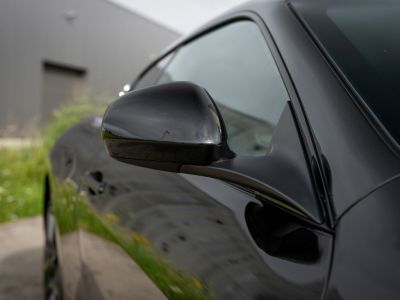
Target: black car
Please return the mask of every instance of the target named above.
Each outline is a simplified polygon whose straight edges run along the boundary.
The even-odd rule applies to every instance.
[[[130,91],[109,106],[103,118],[89,118],[74,126],[59,139],[51,152],[52,174],[46,177],[45,210],[46,238],[46,296],[50,299],[255,299],[333,299],[400,299],[400,151],[400,2],[384,0],[292,0],[250,2],[220,17],[172,46],[137,78]]]

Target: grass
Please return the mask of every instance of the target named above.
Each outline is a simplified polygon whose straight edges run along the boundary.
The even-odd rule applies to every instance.
[[[29,217],[38,215],[42,213],[43,183],[44,176],[48,171],[49,166],[48,157],[49,151],[54,143],[61,134],[72,125],[88,115],[102,115],[105,105],[94,105],[92,99],[86,96],[80,98],[69,105],[55,111],[52,119],[48,125],[39,136],[31,146],[27,147],[13,149],[7,148],[0,149],[0,223],[24,217]]]
[[[4,222],[19,218],[38,215],[42,209],[42,194],[43,176],[47,169],[47,164],[46,153],[40,142],[39,142],[27,148],[17,149],[0,149],[0,222]]]

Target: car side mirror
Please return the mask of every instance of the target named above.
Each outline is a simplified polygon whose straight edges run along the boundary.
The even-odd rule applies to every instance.
[[[217,107],[211,97],[204,88],[188,82],[173,82],[142,89],[128,93],[118,99],[109,106],[104,116],[102,126],[102,136],[109,154],[114,158],[121,161],[149,168],[177,172],[183,164],[194,165],[206,165],[220,160],[232,158],[234,154],[229,150],[225,126]]]
[[[223,180],[237,185],[259,198],[273,203],[302,217],[321,223],[322,217],[315,195],[304,152],[290,102],[286,106],[274,131],[272,138],[270,153],[260,157],[236,156],[229,148],[227,141],[228,137],[224,122],[214,101],[204,88],[188,82],[173,82],[133,91],[121,97],[109,106],[103,118],[102,135],[109,155],[117,160],[139,166],[160,170],[205,176]]]

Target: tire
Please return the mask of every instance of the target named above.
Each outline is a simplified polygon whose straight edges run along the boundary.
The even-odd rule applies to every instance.
[[[43,214],[45,239],[44,252],[44,294],[46,300],[62,300],[62,291],[61,276],[60,272],[57,248],[56,235],[56,220],[52,212],[51,205],[50,189],[49,178],[47,174],[44,183],[44,212]]]

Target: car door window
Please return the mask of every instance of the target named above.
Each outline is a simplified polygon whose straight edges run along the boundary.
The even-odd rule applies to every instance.
[[[270,149],[272,133],[289,98],[276,64],[265,40],[258,26],[252,21],[242,20],[225,26],[200,37],[179,49],[172,60],[165,69],[157,83],[165,83],[173,81],[190,81],[204,87],[210,94],[216,102],[223,117],[228,133],[228,141],[230,148],[238,155],[259,156],[266,155]]]
[[[168,55],[160,60],[151,68],[139,78],[138,79],[134,84],[133,89],[137,89],[144,88],[154,85],[159,79],[162,74],[163,70],[172,58],[173,57],[173,53]]]

